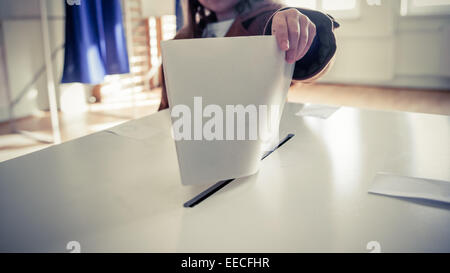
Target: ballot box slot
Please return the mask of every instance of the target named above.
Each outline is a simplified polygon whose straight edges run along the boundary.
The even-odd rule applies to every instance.
[[[191,208],[197,205],[218,191],[236,179],[229,179],[227,180],[223,180],[216,183],[190,200],[185,203],[184,202],[184,207],[189,207]],[[285,144],[296,135],[293,134],[289,134],[279,142],[274,148],[269,151],[268,151],[262,156],[261,160],[263,160],[267,157],[272,153]]]

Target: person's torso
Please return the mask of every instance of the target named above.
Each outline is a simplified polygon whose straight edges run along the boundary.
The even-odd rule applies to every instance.
[[[225,36],[235,20],[235,18],[234,18],[226,20],[207,24],[207,25],[203,31],[202,38],[222,37],[226,37]]]

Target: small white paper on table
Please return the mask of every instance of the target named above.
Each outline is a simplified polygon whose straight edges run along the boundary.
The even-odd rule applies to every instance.
[[[443,202],[450,203],[450,182],[438,180],[403,176],[390,174],[380,173],[377,174],[369,191],[371,193],[386,195],[390,196],[412,198],[425,199]]]
[[[308,117],[314,117],[322,119],[326,119],[328,118],[337,111],[340,107],[330,106],[326,105],[310,104],[305,104],[303,108],[298,112],[296,114],[297,116]]]
[[[275,37],[271,36],[254,36],[250,37],[191,39],[165,41],[161,43],[162,49],[163,65],[170,109],[178,105],[187,105],[194,116],[194,97],[202,97],[203,109],[207,105],[217,105],[225,111],[227,105],[255,105],[258,109],[259,105],[279,105],[281,112],[286,100],[287,94],[292,78],[294,65],[285,62],[285,53],[279,50]],[[186,185],[203,184],[212,184],[222,180],[252,175],[258,171],[263,148],[267,144],[259,140],[180,140],[175,142],[182,184]],[[279,121],[274,131],[278,132]]]

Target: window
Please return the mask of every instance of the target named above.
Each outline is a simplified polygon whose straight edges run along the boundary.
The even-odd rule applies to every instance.
[[[402,16],[417,15],[450,15],[450,0],[401,0],[401,8],[400,12]]]
[[[322,8],[325,10],[335,11],[340,10],[338,11],[345,10],[351,10],[355,8],[356,6],[356,0],[322,0]]]
[[[283,1],[285,5],[293,7],[297,7],[313,9],[317,9],[317,1],[315,0],[285,0]]]
[[[332,14],[336,18],[356,18],[360,16],[360,0],[283,0],[283,3],[288,6],[299,7],[321,10],[328,13]]]
[[[347,19],[356,18],[360,17],[360,4],[361,0],[322,0],[321,3],[321,10],[322,10],[329,13],[336,18]]]

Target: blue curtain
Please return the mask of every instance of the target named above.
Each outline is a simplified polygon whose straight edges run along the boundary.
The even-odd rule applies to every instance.
[[[73,5],[65,4],[66,15],[65,32],[65,51],[63,76],[61,82],[65,83],[78,82],[91,84],[95,84],[103,82],[105,75],[129,73],[129,66],[126,43],[122,19],[122,13],[120,0],[81,0],[79,5]]]
[[[181,0],[175,0],[175,5],[176,23],[176,31],[180,30],[183,26],[183,14],[182,9]]]

